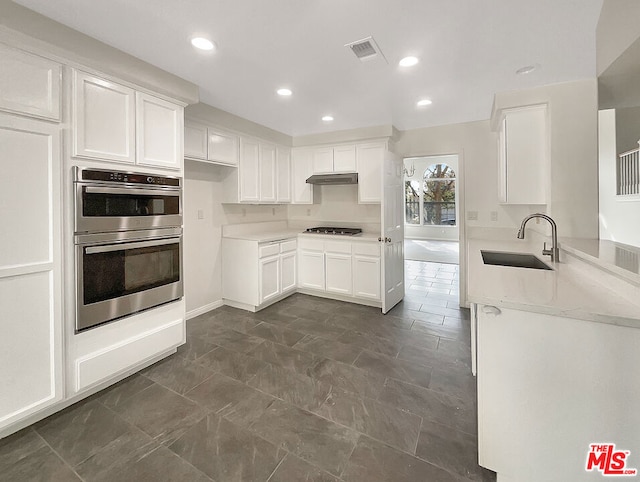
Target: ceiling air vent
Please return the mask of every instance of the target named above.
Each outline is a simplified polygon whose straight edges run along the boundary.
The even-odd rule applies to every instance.
[[[369,37],[350,43],[346,44],[345,47],[349,47],[356,56],[356,57],[362,61],[364,61],[376,58],[379,53],[383,60],[384,59],[386,63],[386,60],[380,49],[373,38],[374,37]]]

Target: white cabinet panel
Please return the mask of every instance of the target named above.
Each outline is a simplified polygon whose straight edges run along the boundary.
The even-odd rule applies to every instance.
[[[188,158],[202,160],[207,160],[208,148],[208,131],[206,126],[196,123],[188,121],[185,121],[184,142],[184,154],[185,158]]]
[[[237,135],[209,128],[208,131],[208,155],[207,159],[214,162],[232,166],[238,166],[238,137]]]
[[[73,87],[74,91],[73,100],[73,108],[74,144],[73,155],[77,156],[135,163],[135,94],[134,90],[116,83],[104,80],[79,71],[74,71]]]
[[[7,123],[0,117],[0,156],[3,172],[0,178],[0,218],[2,222],[2,233],[0,237],[0,269],[20,265],[51,262],[53,241],[52,236],[51,213],[60,206],[53,204],[51,181],[54,167],[59,155],[59,134],[54,135],[51,128],[40,129],[42,122],[23,120],[20,124],[16,124],[7,116]]]
[[[313,149],[312,153],[313,157],[313,173],[316,174],[329,173],[333,172],[333,147],[321,147]]]
[[[269,258],[259,259],[259,266],[260,288],[260,302],[261,304],[279,295],[281,291],[280,288],[280,263],[279,256],[274,256]]]
[[[54,349],[52,342],[56,325],[51,301],[53,294],[51,272],[41,272],[28,275],[0,279],[0,319],[4,320],[0,342],[0,384],[2,388],[0,395],[0,426],[17,418],[28,414],[60,398],[56,393],[56,377]]]
[[[326,284],[325,288],[327,292],[337,293],[344,295],[350,295],[353,293],[352,280],[352,261],[351,254],[325,253],[326,273]]]
[[[548,177],[548,151],[547,114],[546,105],[504,110],[504,117],[501,130],[499,134],[500,144],[499,148],[500,160],[500,201],[509,204],[546,204],[546,189]]]
[[[265,202],[276,202],[276,151],[275,146],[267,144],[260,144],[259,150],[260,164],[259,170],[260,190],[260,201]]]
[[[357,145],[358,198],[359,203],[377,203],[381,202],[382,178],[382,171],[385,151],[385,147],[384,143],[373,143]]]
[[[276,180],[277,202],[282,203],[287,203],[291,202],[291,150],[287,148],[278,146],[276,150],[277,163],[276,174]]]
[[[292,204],[313,204],[313,185],[306,183],[306,179],[313,175],[313,157],[311,149],[294,149],[292,152]]]
[[[0,44],[0,109],[48,119],[60,120],[60,90],[62,66],[48,59]]]
[[[298,274],[299,286],[303,288],[308,288],[321,290],[325,290],[325,271],[324,254],[325,253],[301,250],[299,253],[299,265]]]
[[[348,145],[344,146],[337,146],[333,148],[333,168],[334,172],[356,172],[356,149],[354,145]]]
[[[259,191],[259,170],[260,166],[259,157],[259,142],[250,139],[242,138],[240,142],[240,165],[238,174],[239,176],[239,193],[240,201],[250,202],[254,201],[256,202],[260,200]]]
[[[381,270],[380,257],[375,257],[359,255],[353,255],[353,282],[354,296],[364,298],[375,300],[379,300],[381,291]]]
[[[281,264],[281,289],[282,293],[294,290],[297,285],[297,278],[296,280],[297,269],[296,262],[297,256],[295,251],[284,254],[280,258]]]
[[[183,154],[183,108],[171,103],[147,94],[137,92],[136,97],[137,108],[136,125],[137,162],[139,164],[165,168],[181,169]]]

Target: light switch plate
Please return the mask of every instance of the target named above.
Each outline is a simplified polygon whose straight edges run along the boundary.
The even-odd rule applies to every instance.
[[[472,221],[478,220],[478,211],[467,211],[467,220]]]

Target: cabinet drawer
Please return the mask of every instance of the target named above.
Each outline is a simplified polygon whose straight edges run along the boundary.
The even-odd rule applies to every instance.
[[[327,241],[325,244],[325,251],[329,252],[347,254],[351,254],[351,242]]]
[[[280,253],[285,253],[289,252],[294,251],[297,249],[297,240],[293,239],[291,240],[284,241],[280,243]]]
[[[360,255],[375,256],[380,257],[380,245],[377,243],[353,243],[353,254]]]
[[[280,245],[276,241],[276,243],[264,245],[259,246],[259,258],[262,258],[279,254],[280,250]]]
[[[324,251],[324,243],[322,240],[312,239],[300,239],[299,246],[302,249],[310,251]]]

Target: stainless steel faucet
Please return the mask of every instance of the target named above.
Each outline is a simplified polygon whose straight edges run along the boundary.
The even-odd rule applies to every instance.
[[[520,228],[517,234],[517,238],[521,239],[525,239],[525,226],[527,222],[531,219],[536,218],[541,218],[547,220],[551,224],[552,232],[552,245],[551,249],[546,249],[546,241],[544,244],[542,254],[551,256],[551,262],[559,262],[559,251],[557,237],[557,227],[555,221],[550,217],[545,214],[540,213],[536,213],[527,216],[523,220]]]

